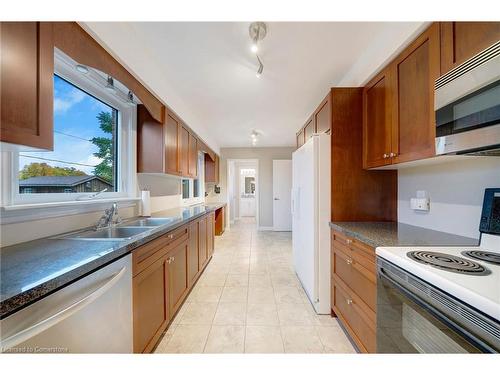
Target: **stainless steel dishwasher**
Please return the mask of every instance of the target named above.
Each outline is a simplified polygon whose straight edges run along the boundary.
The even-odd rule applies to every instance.
[[[1,352],[28,353],[133,353],[132,301],[132,276],[131,255],[128,255],[102,268],[0,321]]]

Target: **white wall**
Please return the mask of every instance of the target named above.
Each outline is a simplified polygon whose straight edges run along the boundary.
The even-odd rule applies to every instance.
[[[398,221],[409,224],[474,238],[479,238],[478,230],[484,192],[484,188],[500,187],[500,157],[490,157],[475,159],[465,157],[460,161],[456,161],[430,166],[415,167],[398,171]],[[417,190],[427,190],[431,201],[431,208],[429,212],[419,212],[410,209],[410,198],[415,197]]]
[[[220,177],[221,197],[227,197],[227,159],[259,159],[258,168],[257,189],[259,189],[258,195],[259,199],[258,206],[259,223],[260,227],[269,228],[273,227],[273,202],[272,163],[273,159],[278,160],[291,160],[294,147],[251,147],[247,148],[221,148]]]

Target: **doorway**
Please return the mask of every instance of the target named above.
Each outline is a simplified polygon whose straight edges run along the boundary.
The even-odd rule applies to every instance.
[[[258,176],[258,159],[229,159],[227,166],[228,201],[229,223],[233,224],[237,221],[243,219],[246,221],[254,221],[258,228],[259,222],[259,199]]]

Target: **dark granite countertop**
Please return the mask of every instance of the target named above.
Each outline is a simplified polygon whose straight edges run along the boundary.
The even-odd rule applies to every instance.
[[[30,304],[54,292],[88,274],[128,254],[135,248],[200,216],[224,206],[226,203],[209,203],[209,204],[171,209],[154,213],[151,217],[166,217],[175,218],[172,222],[152,229],[130,240],[120,241],[94,241],[58,239],[54,239],[55,236],[22,243],[6,247],[0,249],[0,320]]]
[[[424,228],[396,222],[330,222],[330,227],[373,247],[423,246],[478,246],[479,240]]]

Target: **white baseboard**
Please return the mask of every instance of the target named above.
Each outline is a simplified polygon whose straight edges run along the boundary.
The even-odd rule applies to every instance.
[[[274,229],[274,227],[264,226],[260,226],[259,229],[259,231],[273,231]]]

